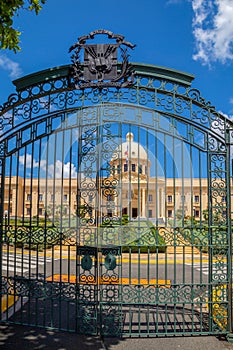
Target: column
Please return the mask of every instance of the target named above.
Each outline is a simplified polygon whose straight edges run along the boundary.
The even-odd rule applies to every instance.
[[[146,207],[146,193],[145,189],[142,189],[142,217],[146,217],[146,209],[145,211]]]

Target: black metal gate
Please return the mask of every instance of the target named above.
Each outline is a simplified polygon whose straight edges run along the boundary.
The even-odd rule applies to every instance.
[[[15,81],[17,93],[10,96],[1,109],[0,124],[2,129],[0,148],[1,204],[0,208],[1,228],[0,272],[2,285],[1,300],[1,318],[3,322],[49,327],[87,334],[99,334],[107,336],[147,336],[193,334],[230,334],[232,329],[231,300],[232,287],[231,244],[231,185],[230,156],[233,129],[231,121],[215,111],[214,107],[202,98],[198,90],[191,87],[192,75],[159,67],[128,63],[127,51],[122,48],[122,64],[117,64],[117,50],[122,46],[133,48],[124,38],[107,31],[96,31],[78,41],[70,50],[75,50],[73,65],[40,72]],[[107,34],[110,39],[116,39],[116,43],[87,45],[86,41],[98,34]],[[84,65],[79,62],[80,50],[84,50]]]

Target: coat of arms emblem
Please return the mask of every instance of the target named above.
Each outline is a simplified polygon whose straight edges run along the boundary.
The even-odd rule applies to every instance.
[[[128,52],[128,48],[133,49],[135,45],[125,41],[123,36],[106,30],[96,30],[88,35],[78,38],[78,42],[70,48],[69,52],[74,51],[74,53],[71,58],[73,63],[71,74],[71,81],[75,86],[76,88],[81,89],[88,87],[108,87],[112,86],[117,87],[122,87],[132,85],[134,80],[132,68],[128,60],[129,56]],[[109,39],[115,39],[115,43],[95,44],[87,44],[86,41],[94,38],[98,34],[107,34]],[[82,49],[84,52],[84,62],[82,63],[80,58]],[[119,51],[122,60],[121,65],[118,61],[118,57]]]

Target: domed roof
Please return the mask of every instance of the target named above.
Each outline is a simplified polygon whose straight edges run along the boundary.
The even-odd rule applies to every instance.
[[[137,142],[133,141],[134,137],[134,135],[132,132],[128,132],[126,136],[126,142],[124,142],[120,145],[118,147],[116,150],[118,152],[122,152],[122,158],[125,159],[142,159],[146,160],[148,157],[147,153],[143,147]]]

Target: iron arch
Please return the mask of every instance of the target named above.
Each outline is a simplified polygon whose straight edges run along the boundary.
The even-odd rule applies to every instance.
[[[230,334],[232,325],[231,320],[231,216],[230,149],[232,138],[232,122],[217,112],[211,104],[201,97],[199,91],[191,86],[193,76],[165,68],[148,65],[132,64],[135,72],[135,85],[126,87],[88,88],[80,89],[70,83],[70,67],[66,66],[37,73],[15,81],[17,92],[1,107],[0,120],[1,132],[0,147],[1,202],[1,258],[2,306],[2,320],[84,333],[120,336],[147,336],[191,334]]]

